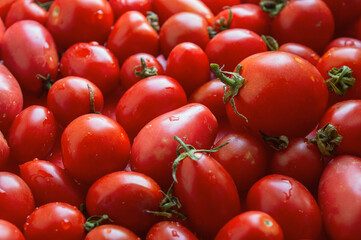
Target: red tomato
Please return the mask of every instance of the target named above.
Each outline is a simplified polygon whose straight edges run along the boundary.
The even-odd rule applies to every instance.
[[[111,118],[111,119],[116,120],[116,108],[120,98],[121,98],[125,91],[121,86],[118,86],[113,92],[104,98],[104,106],[102,111],[100,112],[104,115]]]
[[[120,69],[117,60],[110,50],[100,45],[96,42],[92,42],[90,43],[77,43],[70,47],[63,55],[60,62],[60,69],[63,76],[77,76],[85,78],[91,81],[101,90],[104,95],[108,94],[116,88],[119,82],[119,73]]]
[[[35,158],[45,158],[54,145],[57,137],[57,123],[53,114],[50,110],[44,107],[36,105],[34,105],[25,109],[17,115],[10,128],[8,136],[8,141],[10,148],[11,156],[12,160],[16,161],[19,163],[24,163],[32,160]]]
[[[34,209],[34,199],[31,191],[27,184],[19,177],[17,175],[7,172],[0,172],[0,219],[6,220],[15,225],[20,229],[22,229],[24,224],[27,217]]]
[[[151,5],[151,0],[109,0],[109,2],[112,8],[114,15],[114,19],[117,20],[120,16],[128,11],[132,11],[133,10],[141,12],[142,14],[146,16],[147,12],[152,10]]]
[[[192,229],[198,234],[206,239],[213,239],[217,233],[228,221],[241,212],[241,206],[236,186],[231,176],[222,165],[209,155],[196,153],[198,160],[194,160],[189,157],[187,157],[179,163],[176,172],[177,181],[174,185],[174,194],[179,200],[182,205],[181,211],[187,218]]]
[[[318,52],[322,52],[325,47],[333,37],[334,29],[334,22],[332,13],[323,0],[306,0],[302,1],[296,0],[290,0],[286,5],[276,16],[272,21],[271,32],[273,37],[281,44],[289,42],[301,43],[309,47]]]
[[[126,59],[130,56],[137,53],[148,53],[154,56],[158,55],[159,49],[159,38],[157,33],[148,22],[144,15],[137,11],[128,11],[119,18],[114,25],[113,28],[108,37],[107,43],[107,47],[112,51],[117,58],[120,66],[121,66]]]
[[[239,62],[245,58],[251,55],[258,53],[267,51],[267,45],[260,36],[252,31],[245,29],[230,29],[219,33],[212,39],[208,43],[205,51],[209,59],[209,63],[215,63],[222,67],[224,66],[223,70],[228,71],[233,71]]]
[[[283,240],[283,233],[281,228],[279,224],[268,214],[264,212],[258,211],[247,211],[240,214],[233,218],[223,226],[216,236],[215,240],[232,240],[247,239],[270,240]]]
[[[96,41],[102,44],[105,42],[109,34],[114,21],[111,7],[108,1],[104,0],[93,0],[89,1],[79,0],[55,0],[49,10],[48,17],[46,25],[54,38],[59,49],[59,51],[63,51],[72,45],[79,42],[87,42]]]
[[[159,21],[161,25],[169,18],[173,15],[174,15],[181,12],[189,12],[197,14],[201,16],[207,20],[208,24],[212,24],[214,16],[210,9],[200,0],[191,0],[193,1],[185,0],[171,0],[173,1],[165,0],[153,0],[152,3],[152,8],[155,13],[159,16]]]
[[[332,239],[357,240],[361,234],[361,230],[359,227],[359,220],[361,217],[361,202],[359,201],[360,197],[360,183],[358,180],[361,176],[361,158],[349,155],[342,155],[333,159],[324,170],[320,181],[318,194],[319,204],[322,213],[324,225],[327,233]]]
[[[344,100],[355,99],[361,99],[361,48],[351,47],[336,47],[330,49],[322,55],[317,65],[317,68],[325,79],[330,91],[328,105],[330,106],[336,103]],[[353,77],[355,80],[354,84],[349,83],[349,77]],[[348,67],[352,72],[345,72],[347,69],[344,68],[344,66]],[[331,77],[329,72],[335,75],[335,77]],[[337,68],[337,70],[333,70],[333,68]]]
[[[26,221],[24,225],[24,235],[27,240],[46,240],[50,239],[55,240],[83,240],[85,235],[84,230],[85,217],[83,215],[75,206],[70,205],[66,203],[58,202],[53,202],[41,206],[33,211],[29,216]]]
[[[10,153],[10,149],[4,136],[0,130],[0,170],[3,170],[5,165],[6,165],[9,159]]]
[[[167,62],[165,74],[177,80],[184,89],[189,97],[198,87],[209,81],[210,75],[210,70],[208,58],[204,51],[200,47],[193,43],[189,42],[185,42],[177,45],[173,48],[168,57]]]
[[[132,170],[146,174],[155,180],[163,189],[167,189],[172,184],[172,164],[176,157],[176,149],[178,144],[174,139],[175,135],[184,140],[185,139],[186,144],[190,144],[199,149],[206,149],[211,147],[216,136],[218,125],[216,119],[209,109],[203,105],[194,103],[195,104],[189,104],[169,112],[163,114],[155,118],[146,124],[140,131],[134,140],[131,151],[130,164]]]
[[[6,17],[6,16],[11,6],[16,0],[4,0],[0,2],[0,17],[4,22]]]
[[[4,239],[21,240],[25,240],[25,239],[21,231],[13,224],[5,220],[0,219],[0,239]]]
[[[48,15],[47,11],[39,6],[38,4],[33,1],[35,0],[18,0],[13,4],[12,4],[8,12],[5,20],[5,24],[7,28],[11,26],[14,23],[21,20],[33,20],[45,25]]]
[[[225,6],[231,6],[236,5],[241,3],[241,0],[202,0],[202,2],[206,4],[214,14],[217,14],[222,11]]]
[[[317,240],[321,233],[322,229],[322,222],[319,208],[316,201],[308,190],[303,185],[293,178],[282,175],[275,174],[263,177],[252,186],[247,195],[247,208],[250,210],[255,210],[262,211],[268,214],[278,222],[282,229],[285,239],[291,240],[308,239],[313,239]]]
[[[98,114],[87,114],[79,117],[72,121],[65,129],[62,135],[61,143],[64,166],[67,171],[75,178],[85,183],[90,184],[94,182],[101,177],[112,172],[124,169],[128,162],[130,151],[130,145],[128,137],[123,128],[115,121],[105,116]]]
[[[348,100],[337,103],[332,106],[326,111],[319,124],[320,129],[328,123],[332,124],[336,128],[338,132],[342,137],[342,140],[339,146],[336,147],[334,154],[337,155],[350,154],[361,157],[361,149],[358,144],[361,140],[361,100]]]
[[[70,204],[79,207],[85,198],[85,195],[79,184],[76,183],[64,170],[57,166],[47,161],[35,159],[24,164],[20,165],[20,175],[23,180],[27,183],[31,190],[34,196],[36,206],[41,206],[51,202],[62,202]]]
[[[157,240],[161,239],[174,240],[182,239],[187,240],[198,240],[198,239],[190,230],[183,226],[178,222],[166,221],[161,221],[163,222],[159,222],[152,227],[148,232],[146,238],[146,240]]]
[[[3,38],[5,32],[5,28],[3,20],[0,18],[0,60],[2,59],[1,52],[1,46]]]
[[[218,141],[214,146],[217,147],[228,142],[230,142],[218,151],[211,154],[231,175],[235,183],[240,194],[246,193],[254,183],[265,175],[268,161],[269,160],[268,153],[262,141],[249,133],[233,133],[232,134],[228,134]]]
[[[151,120],[160,115],[183,106],[187,104],[187,98],[183,89],[177,81],[170,77],[163,75],[159,75],[157,76],[149,77],[138,82],[128,89],[120,99],[117,106],[116,113],[116,117],[118,122],[125,130],[132,141],[140,130]]]
[[[173,15],[169,18],[167,20],[162,26],[159,33],[160,45],[161,53],[167,58],[170,53],[175,46],[183,42],[190,42],[195,44],[204,50],[209,40],[209,37],[207,28],[208,24],[206,20],[202,17],[197,14],[189,12],[182,12]]]
[[[128,229],[118,225],[110,224],[106,224],[108,225],[102,225],[98,227],[95,228],[87,234],[84,240],[141,240],[140,238],[136,236],[133,232]]]
[[[43,83],[41,79],[37,78],[37,74],[44,76],[50,75],[51,79],[56,79],[58,72],[58,56],[56,47],[52,36],[46,28],[38,22],[31,20],[23,20],[15,23],[6,30],[2,43],[2,55],[5,65],[15,77],[19,83],[23,91],[28,91],[39,95],[43,90]]]
[[[55,117],[62,126],[66,127],[71,121],[80,116],[85,114],[99,112],[103,109],[103,95],[99,88],[96,85],[84,78],[72,76],[70,76],[60,79],[53,84],[48,93],[47,98],[47,106],[53,113]]]
[[[146,53],[138,53],[128,57],[124,62],[121,67],[120,72],[120,78],[121,86],[127,89],[129,88],[137,82],[144,78],[155,75],[155,74],[160,75],[164,75],[164,69],[160,62],[158,61],[156,57]],[[147,69],[142,74],[143,69],[142,68],[141,58],[143,58]],[[134,71],[138,71],[141,76],[137,77]]]
[[[15,119],[16,115],[20,113],[23,107],[23,95],[20,87],[18,82],[10,72],[4,65],[0,64],[0,100],[1,98],[0,105],[0,131],[6,134],[13,120]]]
[[[285,52],[292,53],[301,57],[305,59],[315,66],[316,66],[320,58],[320,57],[315,51],[308,47],[304,45],[297,43],[285,43],[280,46],[278,50],[281,51]]]
[[[143,174],[135,172],[118,171],[107,175],[101,178],[92,185],[89,190],[86,199],[86,204],[87,212],[91,215],[100,215],[107,214],[114,222],[114,224],[120,225],[129,229],[139,236],[145,235],[148,230],[158,221],[158,217],[151,213],[146,212],[149,211],[159,211],[159,205],[162,200],[163,196],[157,183],[149,177]]]
[[[361,40],[355,39],[357,38],[345,37],[340,37],[331,41],[327,46],[324,51],[325,52],[326,52],[333,47],[356,47],[361,48]]]

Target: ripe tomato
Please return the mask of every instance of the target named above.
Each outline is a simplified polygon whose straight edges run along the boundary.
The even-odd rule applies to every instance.
[[[361,40],[355,38],[347,37],[338,37],[340,38],[336,38],[329,43],[325,49],[324,52],[326,52],[333,47],[356,47],[361,48]]]
[[[157,183],[149,177],[141,173],[133,172],[118,171],[107,175],[101,178],[92,185],[89,190],[86,199],[86,204],[87,212],[91,215],[100,215],[107,214],[114,222],[114,224],[120,225],[129,229],[139,236],[145,235],[148,230],[158,221],[158,217],[146,211],[158,211],[160,202],[162,201],[163,196]]]
[[[62,52],[72,45],[79,42],[87,42],[96,41],[102,44],[106,41],[114,21],[113,13],[109,2],[105,0],[93,0],[89,1],[77,0],[55,0],[49,10],[48,17],[46,25],[56,42],[58,50]]]
[[[4,22],[6,17],[6,16],[11,6],[16,0],[4,0],[0,2],[0,17]]]
[[[206,4],[209,9],[215,14],[217,14],[223,10],[224,8],[224,6],[230,6],[230,7],[234,5],[240,4],[242,2],[239,0],[202,0],[202,2]]]
[[[45,158],[54,145],[57,137],[57,123],[53,114],[50,110],[44,107],[36,105],[34,105],[25,109],[17,115],[10,128],[8,136],[8,140],[12,160],[22,163],[33,160],[35,158]]]
[[[15,77],[19,83],[23,91],[31,92],[39,95],[43,90],[43,84],[41,79],[37,78],[37,74],[44,76],[50,75],[51,79],[56,79],[58,72],[58,56],[56,47],[52,36],[46,28],[38,22],[31,20],[23,20],[15,23],[6,30],[2,43],[2,55],[5,65]]]
[[[136,236],[137,235],[128,229],[118,225],[110,224],[105,224],[107,225],[102,225],[91,230],[86,236],[84,240],[141,240],[140,238]]]
[[[361,158],[349,155],[343,155],[335,158],[329,163],[323,172],[322,175],[319,186],[318,196],[320,208],[322,213],[324,225],[327,233],[332,239],[337,239],[354,240],[358,239],[361,233],[359,226],[359,220],[361,216],[360,190],[360,181],[357,180],[361,178]]]
[[[210,71],[209,62],[207,56],[203,50],[197,45],[193,43],[189,42],[185,42],[177,45],[172,49],[168,57],[167,62],[165,74],[177,80],[184,89],[188,96],[189,96],[199,87],[203,84],[209,81],[210,75]]]
[[[38,4],[33,1],[35,0],[18,0],[13,4],[12,4],[6,16],[5,21],[5,25],[7,28],[9,27],[14,23],[21,20],[33,20],[45,25],[48,15],[47,11],[39,6]]]
[[[60,69],[63,76],[77,76],[85,78],[92,82],[101,90],[104,95],[107,95],[117,87],[119,82],[119,73],[120,69],[117,60],[111,51],[105,47],[100,45],[96,42],[92,42],[88,43],[79,43],[75,44],[65,51],[60,62]]]
[[[268,214],[264,212],[258,211],[247,211],[238,215],[225,224],[215,237],[215,240],[228,240],[251,239],[274,240],[283,240],[283,233],[281,228],[279,224]]]
[[[24,224],[27,217],[34,209],[34,199],[31,191],[27,184],[19,177],[17,175],[7,172],[0,172],[0,219],[6,220],[15,225],[20,229],[22,229]]]
[[[151,5],[151,0],[109,0],[109,4],[111,5],[114,15],[114,19],[117,20],[120,16],[128,11],[136,11],[140,12],[144,15],[146,16],[148,12],[152,10]]]
[[[198,240],[198,239],[190,230],[183,226],[178,222],[167,221],[157,222],[154,226],[151,227],[146,236],[146,240],[156,240],[161,239],[174,240],[181,239],[194,240]]]
[[[53,202],[41,206],[33,211],[29,216],[26,221],[24,225],[24,235],[27,240],[46,240],[50,239],[55,240],[83,240],[85,235],[84,230],[85,217],[83,215],[75,206],[70,205],[66,203],[58,202]]]
[[[5,165],[6,165],[9,159],[10,153],[10,149],[4,136],[0,130],[0,170],[3,170]]]
[[[62,135],[61,144],[64,166],[67,171],[75,178],[87,184],[91,184],[101,177],[112,172],[124,169],[128,162],[130,146],[129,140],[127,135],[123,128],[114,120],[99,114],[87,114],[79,117],[72,121],[65,129]]]
[[[25,240],[25,239],[21,231],[13,224],[5,220],[0,219],[0,239],[4,239],[21,240]]]
[[[160,115],[178,108],[187,104],[187,97],[181,85],[173,78],[163,75],[159,75],[157,76],[149,77],[138,82],[126,91],[119,101],[116,110],[116,118],[118,122],[125,130],[132,141],[141,129],[151,120]]]
[[[285,43],[281,45],[278,50],[281,51],[285,52],[292,53],[301,57],[305,59],[315,66],[316,66],[320,58],[320,57],[315,51],[308,47],[302,44],[296,43]]]
[[[247,209],[262,211],[268,214],[278,222],[282,229],[285,239],[291,240],[308,239],[312,239],[317,240],[321,233],[322,229],[322,223],[320,211],[316,202],[316,201],[308,190],[303,185],[293,178],[282,175],[275,174],[266,176],[259,180],[252,186],[247,195]]]

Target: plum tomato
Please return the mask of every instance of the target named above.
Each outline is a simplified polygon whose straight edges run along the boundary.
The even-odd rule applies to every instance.
[[[18,0],[13,4],[12,4],[9,10],[5,19],[5,25],[7,28],[13,24],[14,23],[21,20],[34,20],[42,24],[43,25],[45,25],[46,21],[47,21],[48,15],[47,11],[41,7],[33,0]]]
[[[151,227],[146,236],[146,240],[157,240],[161,239],[174,240],[179,239],[194,240],[198,240],[198,238],[187,228],[183,226],[180,222],[166,221],[162,221],[155,224],[155,225]]]
[[[324,51],[325,52],[326,52],[333,47],[356,47],[361,48],[361,40],[355,38],[347,37],[340,37],[333,39],[326,47]]]
[[[146,16],[148,12],[152,10],[151,4],[152,0],[109,0],[109,4],[110,4],[114,14],[114,17],[115,21],[123,14],[127,12],[127,11],[131,11],[133,10],[141,12],[142,14]]]
[[[137,235],[128,229],[118,225],[112,224],[106,224],[97,227],[90,231],[86,236],[84,240],[141,240]]]
[[[285,43],[281,45],[278,50],[281,51],[285,52],[292,53],[301,57],[307,60],[312,64],[315,66],[316,66],[320,58],[320,57],[315,51],[308,47],[302,44],[296,43]]]

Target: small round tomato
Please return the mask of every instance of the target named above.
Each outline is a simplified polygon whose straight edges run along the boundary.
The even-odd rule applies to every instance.
[[[325,52],[326,52],[333,47],[356,47],[361,48],[361,40],[355,38],[347,37],[340,37],[331,41],[326,47],[324,51]]]
[[[175,46],[183,42],[191,42],[199,46],[200,48],[205,49],[207,44],[209,40],[208,29],[207,31],[208,24],[205,18],[195,13],[187,12],[181,12],[170,16],[162,26],[159,33],[160,45],[161,53],[167,58],[169,54]]]
[[[137,235],[128,229],[118,225],[110,224],[105,224],[107,225],[102,225],[95,228],[89,232],[86,236],[84,240],[136,240],[141,240]]]
[[[0,239],[4,239],[4,240],[8,239],[15,240],[25,240],[25,239],[21,231],[13,224],[5,220],[0,219]]]
[[[193,240],[198,240],[198,238],[187,228],[183,226],[178,222],[167,221],[157,222],[154,226],[151,227],[146,236],[146,240],[157,240],[161,239],[174,240],[180,239]]]
[[[86,199],[86,204],[87,212],[91,215],[100,215],[107,214],[114,222],[114,224],[120,225],[129,229],[139,236],[145,235],[148,230],[158,221],[158,217],[147,211],[159,211],[159,205],[163,198],[159,185],[151,178],[141,173],[133,172],[118,171],[107,175],[101,178],[92,185],[89,190]]]
[[[85,114],[92,113],[100,112],[103,107],[103,95],[99,88],[94,84],[88,80],[84,78],[73,76],[71,76],[60,79],[53,84],[50,89],[47,96],[47,106],[53,113],[58,122],[65,128],[71,121],[80,116]]]
[[[268,175],[259,180],[252,186],[247,195],[247,210],[256,210],[265,212],[275,219],[281,227],[285,238],[290,240],[307,239],[317,240],[321,233],[322,229],[322,223],[320,211],[316,201],[308,190],[303,185],[293,178],[282,175],[275,174],[271,175]]]
[[[296,43],[285,43],[281,45],[278,50],[281,51],[285,52],[292,53],[301,57],[305,59],[315,66],[316,66],[320,58],[320,57],[315,51],[308,47],[302,44]]]
[[[0,170],[3,170],[5,165],[6,165],[9,159],[10,153],[10,149],[4,136],[0,130]]]
[[[82,182],[89,184],[94,182],[101,177],[107,174],[115,171],[124,169],[128,163],[130,151],[130,145],[128,136],[124,130],[117,122],[110,118],[99,114],[87,114],[79,117],[72,121],[65,129],[62,135],[61,144],[64,167],[73,177]]]
[[[172,49],[168,57],[167,62],[165,74],[177,80],[184,89],[189,97],[196,89],[209,80],[210,76],[210,70],[208,58],[204,51],[197,45],[193,43],[189,42],[185,42],[177,45]]]
[[[233,218],[223,226],[223,227],[218,233],[215,238],[215,240],[228,240],[251,239],[274,240],[283,240],[283,233],[281,228],[277,221],[273,219],[270,215],[264,212],[258,211],[247,211],[240,214]]]
[[[105,47],[100,45],[96,42],[92,42],[88,43],[79,43],[75,44],[65,51],[60,62],[60,68],[62,76],[76,76],[85,78],[92,82],[101,90],[104,95],[106,95],[115,89],[119,82],[119,73],[120,69],[117,60],[111,51]]]
[[[0,219],[8,221],[15,225],[20,229],[22,229],[26,219],[29,214],[33,211],[35,207],[34,203],[34,199],[31,191],[27,184],[18,176],[14,174],[7,172],[0,172]]]
[[[85,223],[85,218],[81,212],[74,206],[70,205],[66,203],[58,202],[53,202],[41,206],[33,211],[29,216],[26,221],[24,225],[24,235],[27,240],[46,240],[50,239],[55,240],[83,240],[85,235],[84,225]]]
[[[114,21],[113,13],[109,2],[105,0],[94,0],[90,1],[76,0],[55,0],[49,10],[48,17],[46,25],[56,42],[59,51],[63,51],[72,45],[79,42],[87,42],[96,41],[102,44],[106,41]]]
[[[151,5],[151,0],[109,0],[109,4],[111,5],[114,15],[114,19],[117,20],[120,16],[128,11],[138,11],[142,13],[142,14],[146,16],[148,12],[152,10]]]
[[[45,158],[54,145],[57,137],[57,123],[53,114],[50,110],[44,107],[36,105],[34,105],[25,109],[17,115],[10,128],[8,136],[8,140],[12,160],[22,163],[33,160],[35,158]]]
[[[7,28],[17,21],[29,19],[27,20],[34,20],[42,24],[43,25],[45,25],[48,16],[46,15],[48,14],[46,10],[42,8],[33,0],[18,0],[13,4],[12,4],[9,10],[5,20],[5,25]]]

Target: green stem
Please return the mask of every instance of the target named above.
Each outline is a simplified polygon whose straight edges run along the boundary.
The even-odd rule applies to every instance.
[[[289,142],[289,140],[287,136],[282,135],[278,137],[279,136],[269,136],[262,132],[263,131],[258,131],[261,133],[263,139],[269,146],[277,151],[285,150],[288,146]]]
[[[154,66],[153,66],[149,68],[148,67],[146,63],[144,58],[143,57],[139,60],[141,61],[141,65],[138,65],[133,68],[133,72],[137,78],[138,77],[139,77],[143,79],[152,76],[156,76],[157,74],[158,69]],[[136,70],[140,67],[141,67],[141,69],[140,71]]]
[[[89,232],[90,231],[96,227],[100,226],[103,221],[107,220],[111,222],[113,222],[113,220],[108,217],[110,216],[106,215],[95,215],[97,216],[92,216],[88,218],[84,225],[83,225],[85,230]]]
[[[266,44],[269,50],[272,51],[278,51],[279,47],[279,45],[277,41],[271,36],[261,35],[261,37]]]
[[[43,3],[39,2],[38,0],[34,0],[35,3],[46,11],[48,11],[51,6],[52,5],[54,1],[50,1]]]
[[[267,0],[265,1],[261,1],[259,5],[260,5],[261,9],[266,12],[270,14],[268,15],[273,18],[274,17],[281,11],[288,1],[289,0]]]
[[[95,99],[93,90],[91,86],[89,85],[91,84],[87,84],[88,90],[89,90],[90,106],[90,113],[93,113],[100,114],[100,112],[97,112],[95,109]]]
[[[349,88],[354,86],[356,79],[352,76],[353,70],[347,66],[343,66],[340,68],[332,68],[329,72],[328,70],[328,75],[331,77],[325,81],[329,89],[334,91],[337,95],[341,96],[345,95],[347,91]]]
[[[338,132],[336,128],[332,124],[328,123],[326,125],[321,128],[321,129],[317,130],[316,135],[314,139],[309,139],[308,142],[311,143],[315,143],[318,147],[322,155],[327,156],[332,156],[335,149],[341,143],[343,138]]]
[[[156,32],[158,32],[160,29],[159,22],[159,18],[157,14],[151,11],[149,11],[147,12],[147,16],[146,18],[149,23]]]
[[[54,84],[55,81],[51,79],[51,75],[49,74],[48,73],[46,77],[40,74],[38,74],[36,75],[37,79],[42,80],[43,87],[43,91],[44,91],[48,92],[53,84]]]

